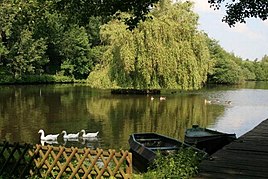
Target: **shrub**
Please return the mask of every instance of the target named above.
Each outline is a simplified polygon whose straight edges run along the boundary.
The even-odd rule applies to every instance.
[[[141,178],[147,179],[172,178],[189,178],[196,174],[198,169],[197,167],[202,157],[196,152],[192,149],[190,148],[184,148],[173,154],[172,154],[165,156],[158,154],[158,155],[153,164],[149,169],[147,173],[143,174]]]

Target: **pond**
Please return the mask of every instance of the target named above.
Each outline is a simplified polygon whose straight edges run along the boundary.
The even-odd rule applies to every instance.
[[[108,90],[93,89],[85,85],[77,84],[45,85],[4,85],[0,86],[0,141],[6,140],[10,142],[15,142],[40,143],[39,129],[43,129],[46,134],[53,133],[60,133],[65,130],[69,133],[76,133],[83,129],[89,132],[94,132],[99,131],[98,137],[90,140],[68,141],[64,141],[61,136],[55,145],[98,147],[106,149],[110,148],[117,149],[129,149],[128,142],[129,135],[133,133],[146,132],[155,132],[169,136],[183,141],[186,128],[190,128],[193,124],[218,130],[223,132],[236,133],[238,137],[242,135],[253,128],[262,121],[268,117],[268,83],[264,82],[249,82],[241,86],[210,86],[197,91],[185,92],[172,90],[162,91],[161,95],[154,95],[152,101],[151,96],[141,95],[114,95]],[[160,100],[161,96],[165,96],[166,100]]]

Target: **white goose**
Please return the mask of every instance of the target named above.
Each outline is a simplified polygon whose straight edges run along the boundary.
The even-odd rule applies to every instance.
[[[75,134],[66,134],[68,133],[64,130],[61,132],[64,134],[63,137],[65,139],[75,139],[79,137],[79,132]]]
[[[97,136],[99,132],[100,131],[93,133],[85,133],[85,130],[81,130],[82,134],[83,139],[84,138],[88,138],[97,137]]]
[[[57,136],[58,138],[59,134],[50,134],[45,136],[44,130],[40,129],[38,133],[41,133],[41,138],[40,139],[44,141],[53,141],[57,140]]]

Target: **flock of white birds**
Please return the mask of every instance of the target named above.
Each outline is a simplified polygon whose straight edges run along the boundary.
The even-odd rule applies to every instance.
[[[92,138],[97,137],[97,136],[99,132],[100,131],[93,133],[86,133],[85,130],[81,130],[81,131],[74,134],[66,134],[68,133],[64,130],[60,133],[63,134],[63,139],[77,139],[81,137],[82,138]],[[45,133],[43,129],[40,129],[38,133],[41,134],[40,140],[43,141],[56,141],[60,135],[61,134],[51,134],[45,135]],[[82,133],[82,135],[79,134]]]

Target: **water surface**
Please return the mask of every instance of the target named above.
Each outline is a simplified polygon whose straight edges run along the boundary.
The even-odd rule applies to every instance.
[[[218,130],[223,132],[236,133],[238,137],[250,130],[262,121],[268,117],[268,83],[256,83],[252,82],[242,86],[214,87],[208,87],[201,90],[189,92],[171,91],[163,91],[161,95],[166,97],[166,100],[160,100],[160,95],[154,95],[154,100],[151,100],[151,96],[139,95],[112,95],[109,90],[104,90],[92,89],[84,85],[64,84],[66,85],[36,85],[0,86],[0,141],[6,140],[12,142],[40,143],[39,137],[38,133],[39,129],[44,129],[46,133],[59,133],[63,130],[74,133],[84,129],[88,132],[93,132],[100,131],[98,138],[94,138],[86,141],[81,140],[77,141],[65,141],[60,137],[57,145],[68,145],[121,149],[128,149],[128,138],[131,133],[140,132],[155,132],[170,136],[183,141],[185,129],[190,127],[194,124]]]

